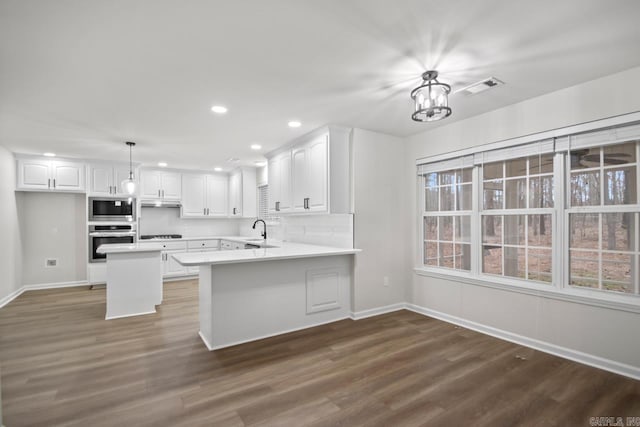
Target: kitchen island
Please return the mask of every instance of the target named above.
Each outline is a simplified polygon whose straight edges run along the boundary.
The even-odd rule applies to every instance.
[[[161,252],[163,248],[161,244],[132,244],[102,244],[96,252],[107,255],[106,304],[106,320],[118,318],[154,313],[156,312],[155,306],[162,302],[162,289],[163,285],[161,263]]]
[[[353,255],[360,250],[284,242],[269,243],[268,247],[230,251],[174,254],[174,259],[184,266],[199,266],[199,305],[200,335],[209,351],[339,320],[350,317],[353,269]]]

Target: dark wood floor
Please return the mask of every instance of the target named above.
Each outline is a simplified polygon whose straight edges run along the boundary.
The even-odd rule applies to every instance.
[[[76,288],[27,292],[0,311],[0,355],[4,420],[6,427],[31,426],[207,426],[280,425],[287,426],[426,425],[505,426],[526,425],[587,426],[591,416],[640,416],[640,382],[538,352],[410,312],[403,311],[358,321],[348,320],[209,353],[198,336],[197,281],[165,283],[165,300],[157,314],[105,322],[105,291]]]

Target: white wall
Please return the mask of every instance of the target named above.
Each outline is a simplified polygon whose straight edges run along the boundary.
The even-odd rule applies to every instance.
[[[22,285],[22,272],[21,239],[18,218],[18,213],[15,189],[16,170],[14,157],[8,150],[0,146],[0,236],[2,236],[2,243],[0,247],[0,302],[9,295],[17,291]]]
[[[24,285],[86,281],[87,277],[87,257],[86,198],[85,194],[57,193],[25,192],[20,195],[18,209],[20,216],[20,227],[23,238],[22,243],[22,281]],[[45,261],[48,257],[57,259],[57,267],[45,267]]]
[[[407,248],[403,233],[405,217],[403,208],[407,191],[402,178],[404,144],[401,138],[354,128],[353,139],[353,166],[355,219],[355,247],[364,251],[355,256],[354,307],[356,312],[405,302],[405,284],[409,275],[404,263]],[[384,277],[389,279],[386,287]]]
[[[547,343],[640,368],[640,315],[608,309],[555,300],[447,280],[424,277],[413,273],[409,282],[408,301],[418,306]],[[409,252],[407,270],[419,263],[417,242],[416,193],[415,161],[419,158],[501,140],[632,112],[640,111],[640,67],[555,92],[462,121],[453,123],[407,138],[406,154],[403,166],[404,180],[403,187],[410,197],[404,220],[408,225],[405,241]]]

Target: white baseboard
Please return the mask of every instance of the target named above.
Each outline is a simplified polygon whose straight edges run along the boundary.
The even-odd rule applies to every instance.
[[[0,308],[4,307],[23,293],[27,291],[36,290],[52,289],[61,288],[83,286],[87,286],[90,284],[86,281],[75,281],[73,282],[63,282],[49,283],[39,284],[23,285],[22,287],[1,299],[0,300]]]
[[[85,280],[83,281],[61,282],[47,283],[39,284],[23,285],[24,291],[34,290],[53,289],[70,287],[87,286],[91,285]]]
[[[488,335],[547,353],[587,365],[632,378],[640,381],[640,368],[630,365],[596,356],[553,344],[506,331],[440,312],[422,307],[412,304],[406,304],[406,309],[426,316],[431,317]]]
[[[105,316],[105,320],[112,320],[116,319],[125,318],[136,316],[146,315],[150,314],[154,314],[157,312],[155,309],[152,311],[142,312],[130,314],[114,316]]]
[[[8,295],[0,299],[0,308],[4,307],[12,301],[19,296],[25,291],[24,287],[21,287]]]
[[[229,347],[246,343],[264,339],[280,335],[298,331],[315,327],[351,318],[349,315],[344,316],[329,320],[299,327],[288,329],[273,333],[259,336],[237,341],[222,345],[212,346],[199,330],[199,335],[209,350],[211,351]]]
[[[351,312],[350,317],[354,320],[358,320],[370,317],[388,313],[401,310],[406,308],[406,303],[398,303],[389,305],[361,311],[357,312]]]

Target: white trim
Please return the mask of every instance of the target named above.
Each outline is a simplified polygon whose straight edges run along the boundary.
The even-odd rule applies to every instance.
[[[12,292],[6,296],[0,299],[0,308],[2,308],[21,295],[25,291],[24,287],[20,287],[20,288]]]
[[[625,376],[638,380],[640,380],[640,368],[578,351],[546,342],[541,341],[493,327],[488,326],[458,317],[412,304],[407,304],[407,310],[450,323],[507,341],[521,345],[563,358]]]
[[[422,276],[454,281],[465,284],[481,286],[517,293],[527,294],[539,297],[564,301],[609,309],[624,311],[634,313],[640,313],[640,304],[633,304],[621,299],[628,300],[636,297],[626,295],[618,298],[614,295],[608,295],[604,294],[600,291],[591,291],[598,292],[596,296],[588,296],[589,289],[575,289],[571,287],[562,288],[558,289],[549,284],[529,282],[515,278],[497,276],[484,279],[475,277],[452,274],[448,271],[444,273],[429,270],[425,268],[416,267],[413,273]],[[509,283],[501,283],[502,281],[517,282],[517,285]]]
[[[436,155],[420,158],[416,160],[416,165],[446,160],[456,157],[474,154],[479,152],[509,147],[550,138],[558,138],[570,135],[618,125],[632,124],[633,122],[640,121],[640,111],[638,111],[611,117],[585,122],[574,125],[545,131],[522,136],[478,145],[464,149]],[[555,150],[558,151],[558,146]]]
[[[141,312],[132,314],[128,314],[115,316],[105,316],[105,320],[112,320],[122,318],[126,318],[136,316],[152,314],[154,314],[158,312],[154,309],[153,311]]]
[[[355,312],[351,311],[350,318],[354,320],[359,320],[371,317],[402,310],[406,308],[406,303],[402,302],[385,306]]]
[[[38,284],[23,285],[24,291],[36,290],[53,289],[60,288],[73,287],[86,286],[90,286],[89,282],[85,280],[81,281],[63,282],[46,283]]]
[[[215,349],[210,344],[202,332],[202,331],[199,330],[198,333],[199,336],[209,351],[213,351]]]
[[[216,346],[211,346],[200,331],[199,334],[205,345],[210,351],[221,349],[246,343],[260,340],[289,333],[311,328],[347,319],[351,319],[349,315],[344,316],[329,320],[299,327],[288,329],[281,331],[241,340],[235,341],[227,344]]]
[[[76,281],[72,282],[64,282],[46,283],[40,284],[22,285],[19,289],[14,291],[8,295],[0,299],[0,308],[4,307],[25,292],[35,290],[53,289],[70,287],[89,286],[90,284],[86,281]]]

